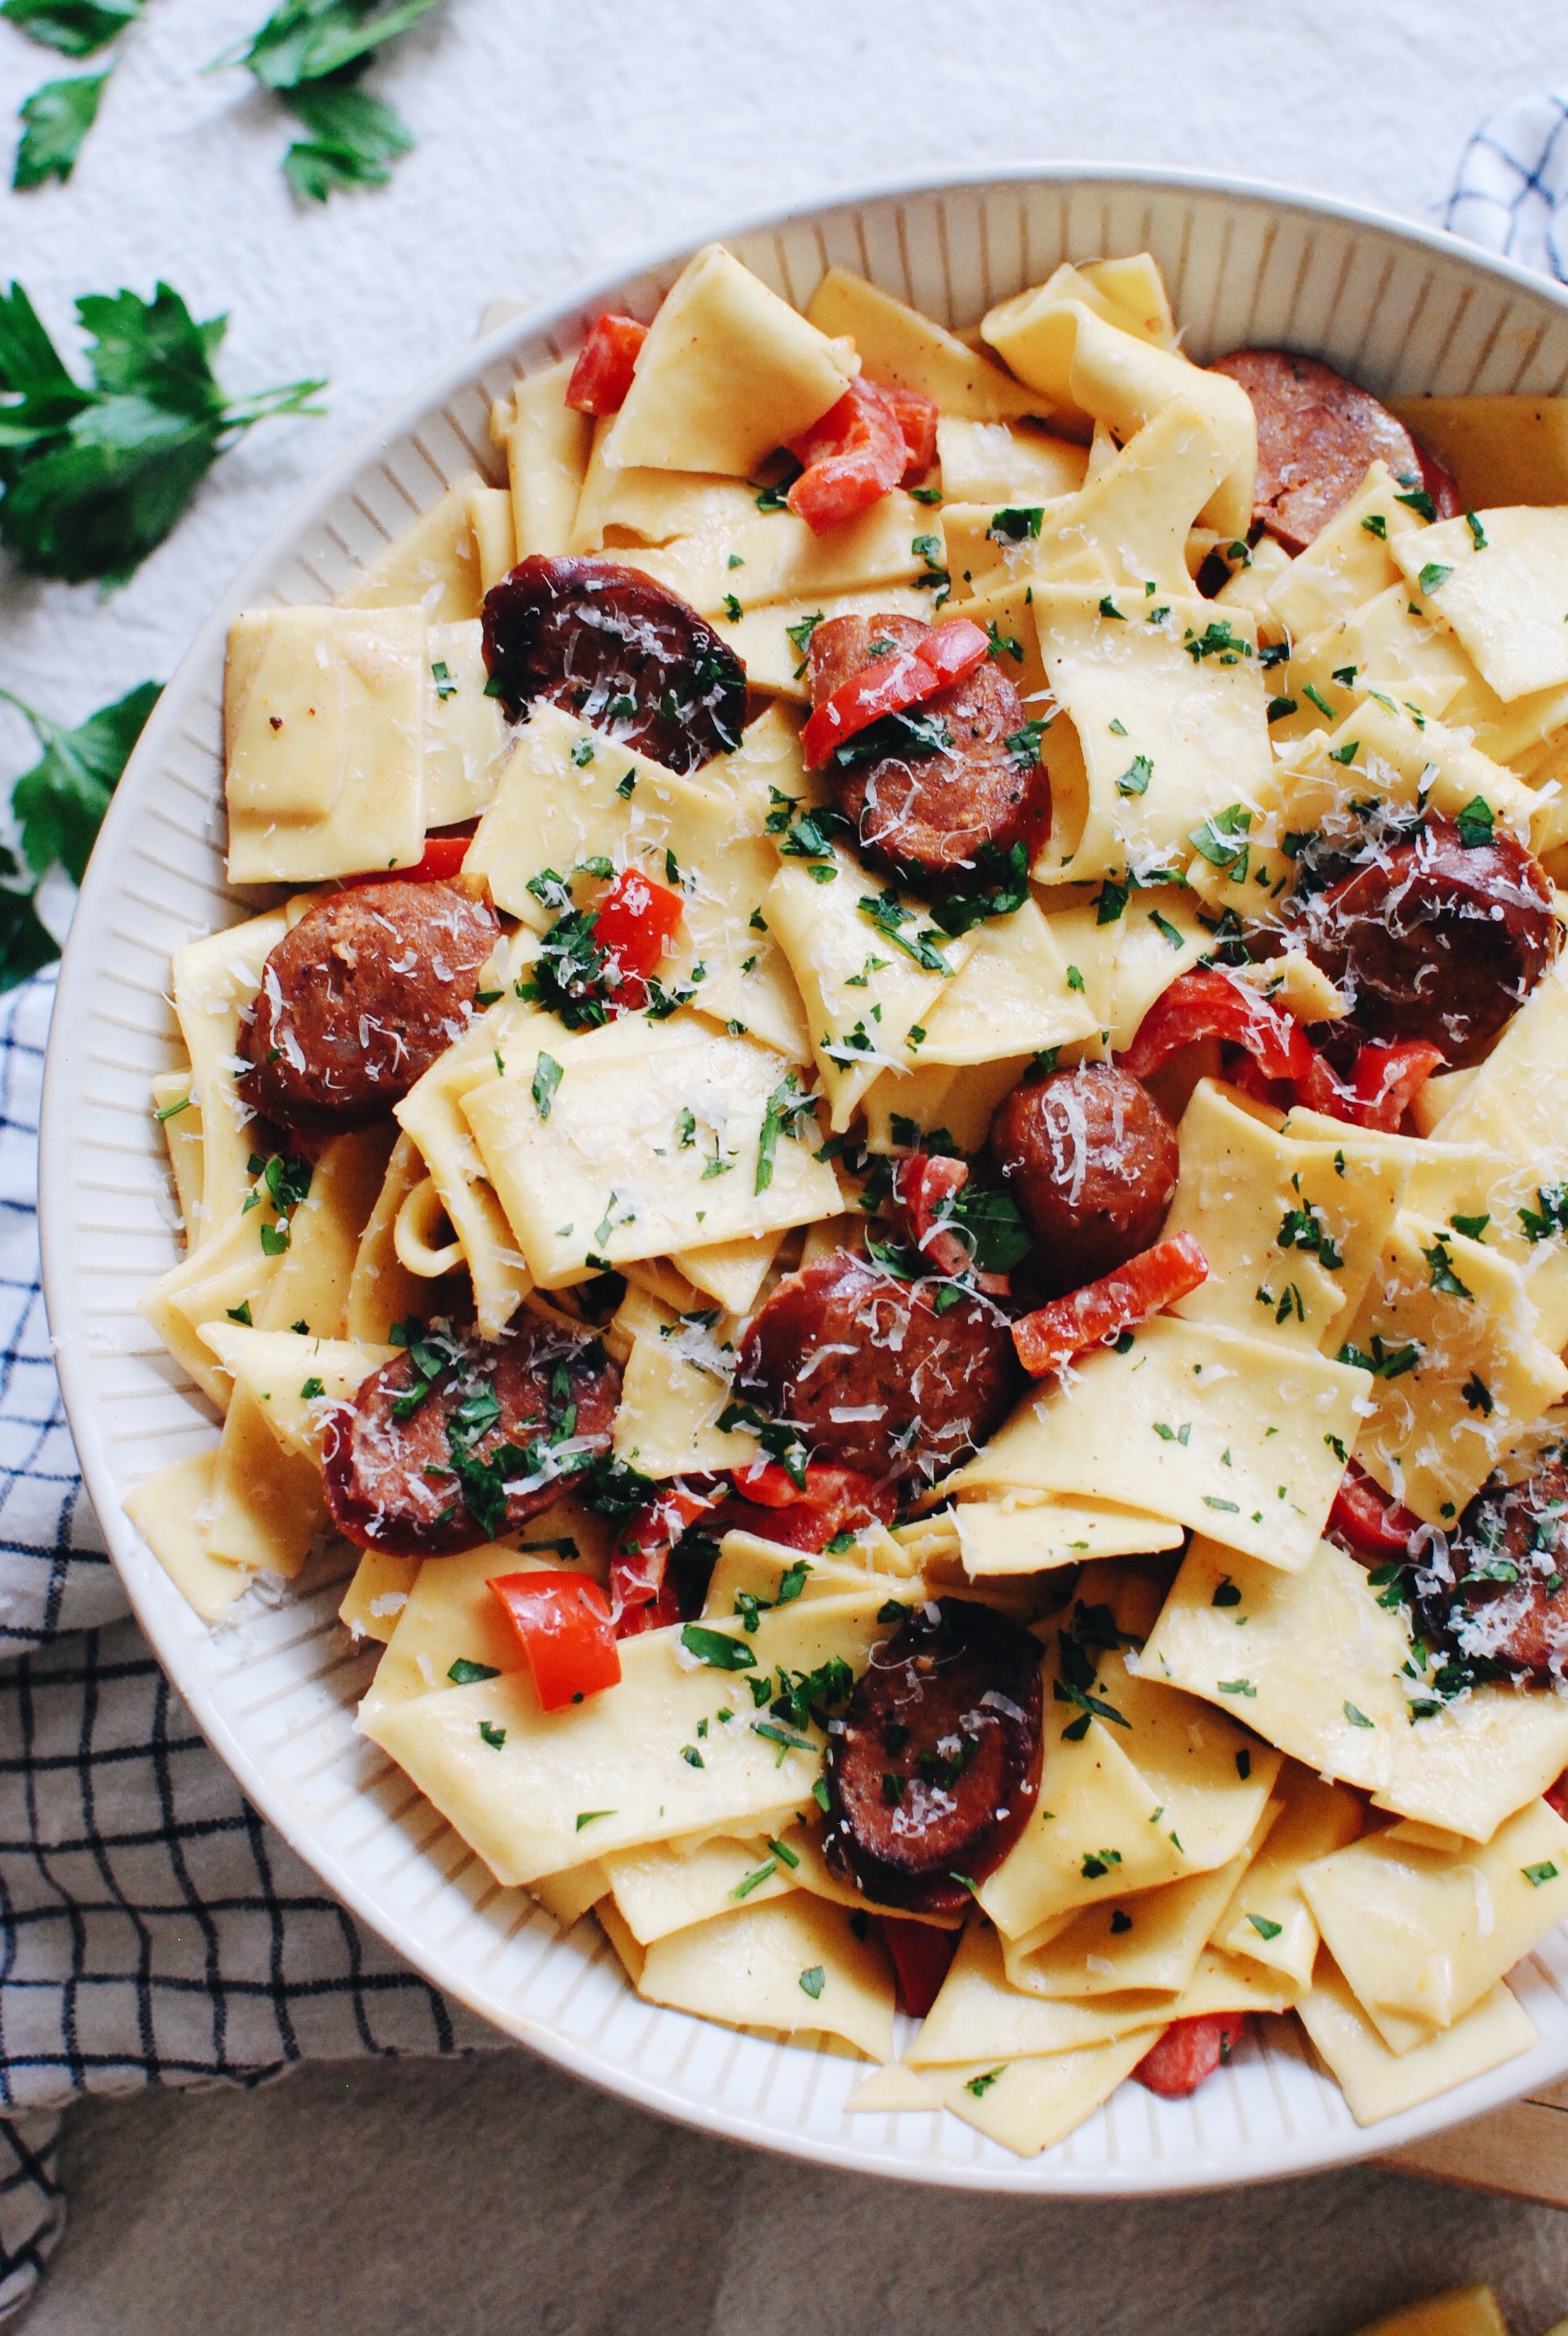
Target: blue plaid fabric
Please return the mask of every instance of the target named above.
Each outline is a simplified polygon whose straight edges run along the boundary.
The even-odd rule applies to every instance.
[[[0,999],[0,2318],[24,2303],[63,2223],[54,2161],[62,2107],[81,2094],[220,2081],[254,2085],[303,2059],[449,2052],[503,2039],[443,1998],[353,1920],[247,1803],[200,1734],[133,1622],[82,1487],[55,1376],[40,1287],[35,1212],[37,1105],[54,983],[53,969]]]
[[[1546,274],[1568,280],[1568,91],[1554,91],[1519,100],[1487,120],[1475,134],[1466,151],[1443,221],[1450,231]]]
[[[0,1000],[0,2320],[24,2303],[63,2224],[54,2156],[63,2108],[82,2094],[219,2081],[255,2085],[303,2059],[451,2052],[504,2040],[439,1994],[356,1925],[248,1805],[204,1742],[133,1624],[81,1484],[55,1377],[39,1282],[35,1212],[37,1106],[54,978],[50,970]],[[1485,122],[1468,145],[1445,219],[1451,231],[1568,280],[1568,93],[1524,100]]]

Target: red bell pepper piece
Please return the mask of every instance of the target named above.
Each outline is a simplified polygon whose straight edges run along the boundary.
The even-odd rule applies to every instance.
[[[824,533],[856,517],[900,484],[910,461],[910,451],[897,414],[882,392],[863,379],[856,379],[831,410],[790,445],[789,451],[805,466],[785,496],[788,506],[817,534]]]
[[[1266,1078],[1306,1079],[1318,1058],[1300,1024],[1282,1009],[1218,968],[1196,968],[1177,978],[1158,998],[1140,1025],[1130,1046],[1117,1056],[1121,1066],[1141,1078],[1148,1076],[1182,1046],[1198,1038],[1216,1037],[1242,1046]]]
[[[683,896],[631,869],[618,875],[595,903],[594,940],[614,961],[619,976],[614,1003],[625,1010],[635,1010],[648,1002],[647,977],[652,974],[667,953],[684,913]]]
[[[1543,1796],[1558,1815],[1568,1822],[1568,1771],[1548,1788]]]
[[[826,764],[835,748],[875,721],[919,704],[976,669],[989,653],[988,637],[967,618],[957,618],[934,628],[910,648],[901,648],[862,668],[813,713],[802,736],[806,766],[815,769]]]
[[[889,1486],[856,1471],[810,1463],[803,1490],[777,1462],[762,1461],[753,1469],[735,1472],[734,1496],[723,1502],[711,1521],[715,1533],[735,1529],[750,1531],[807,1553],[820,1553],[840,1531],[857,1531],[875,1521],[890,1523],[896,1513],[896,1493]]]
[[[1164,2098],[1187,2098],[1222,2061],[1246,2031],[1246,2016],[1233,2013],[1199,2016],[1174,2021],[1132,2072],[1135,2079]]]
[[[609,313],[598,319],[589,330],[569,382],[565,401],[566,406],[594,417],[614,414],[620,410],[631,385],[636,363],[649,329],[630,316]]]
[[[590,1578],[567,1570],[540,1570],[490,1579],[487,1585],[498,1599],[514,1630],[531,1669],[541,1704],[545,1711],[555,1711],[618,1682],[622,1673],[609,1606],[602,1590]]]
[[[736,1472],[734,1478],[735,1488],[746,1501],[770,1510],[781,1510],[805,1504],[809,1497],[812,1475],[821,1476],[823,1471],[807,1466],[805,1486],[800,1486],[780,1463],[762,1460],[753,1468]]]
[[[635,870],[626,870],[619,874],[595,903],[595,938],[599,945],[615,957],[623,972],[645,975],[654,971],[667,954],[685,912],[682,894],[655,882]]]
[[[677,1585],[673,1577],[667,1573],[653,1599],[622,1606],[614,1626],[617,1640],[677,1624],[683,1620]]]
[[[1110,1273],[1017,1320],[1013,1326],[1014,1345],[1024,1368],[1036,1377],[1056,1369],[1095,1343],[1117,1335],[1180,1299],[1207,1279],[1209,1270],[1204,1253],[1193,1234],[1183,1232],[1153,1245]]]
[[[1338,1077],[1322,1056],[1315,1055],[1308,1073],[1297,1081],[1297,1099],[1315,1111],[1360,1127],[1397,1134],[1415,1096],[1444,1059],[1440,1050],[1426,1041],[1407,1041],[1391,1045],[1368,1040],[1358,1050],[1349,1085]]]
[[[624,1636],[649,1626],[638,1611],[660,1599],[666,1586],[666,1571],[670,1550],[696,1519],[716,1504],[717,1494],[696,1491],[677,1480],[631,1518],[617,1539],[611,1556],[610,1588],[617,1636]]]
[[[1411,1511],[1392,1499],[1353,1458],[1346,1467],[1329,1514],[1326,1531],[1338,1536],[1359,1558],[1374,1565],[1408,1561],[1410,1538],[1421,1531],[1421,1520]]]
[[[424,882],[448,881],[460,871],[473,837],[469,833],[427,836],[422,860],[412,866],[364,871],[340,879],[344,890],[385,881]]]
[[[1445,1059],[1441,1050],[1428,1042],[1408,1041],[1392,1045],[1369,1042],[1362,1046],[1353,1067],[1352,1084],[1358,1124],[1388,1133],[1397,1133],[1417,1094]]]
[[[874,385],[895,416],[905,443],[907,456],[905,477],[916,476],[930,467],[937,458],[937,425],[940,410],[934,400],[913,389],[888,383]]]
[[[881,1918],[883,1938],[895,1968],[900,2008],[913,2018],[925,2018],[936,2001],[956,1953],[961,1932],[886,1914]]]
[[[904,1210],[913,1246],[936,1272],[953,1277],[969,1271],[973,1262],[969,1244],[945,1222],[944,1203],[950,1203],[969,1181],[969,1165],[960,1159],[916,1153],[901,1163],[894,1173],[894,1191]]]

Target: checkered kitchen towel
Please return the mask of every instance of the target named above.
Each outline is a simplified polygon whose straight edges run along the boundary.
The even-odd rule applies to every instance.
[[[355,1924],[248,1806],[203,1741],[132,1623],[80,1483],[53,1365],[37,1273],[35,1142],[44,1049],[54,987],[51,971],[0,1000],[0,2319],[26,2300],[63,2224],[54,2156],[62,2108],[77,2096],[159,2084],[256,2083],[302,2059],[453,2051],[503,2039],[445,2001]],[[1568,95],[1524,100],[1486,122],[1467,149],[1445,222],[1454,232],[1568,280]]]
[[[256,2083],[301,2059],[451,2051],[503,2039],[443,1998],[355,1923],[247,1804],[173,1692],[132,1621],[81,1484],[54,1372],[41,1291],[35,1221],[36,1135],[44,1051],[55,984],[53,968],[0,1000],[0,2107],[17,2114],[0,2116],[0,2319],[25,2301],[64,2221],[54,2164],[62,2107],[80,2094],[217,2081]]]
[[[1466,148],[1443,222],[1455,234],[1549,275],[1568,280],[1568,89],[1520,99],[1482,124]]]

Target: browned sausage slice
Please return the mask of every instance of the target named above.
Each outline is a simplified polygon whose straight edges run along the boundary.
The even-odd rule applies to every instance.
[[[1454,823],[1433,817],[1415,841],[1386,848],[1372,861],[1303,903],[1300,913],[1309,953],[1326,973],[1353,995],[1352,1019],[1365,1034],[1385,1042],[1427,1038],[1456,1068],[1479,1061],[1553,959],[1560,941],[1550,881],[1528,852],[1507,834],[1467,847]]]
[[[735,1389],[794,1426],[813,1455],[882,1481],[936,1480],[998,1427],[1022,1384],[1006,1315],[986,1298],[966,1296],[939,1314],[935,1301],[955,1287],[934,1280],[911,1286],[850,1251],[840,1251],[782,1280],[753,1320],[742,1343]]]
[[[556,704],[607,735],[677,773],[687,774],[738,745],[745,716],[745,669],[733,650],[693,608],[636,569],[607,559],[535,556],[527,558],[489,592],[483,607],[483,646],[487,668],[507,709],[516,716],[540,697]]]
[[[1456,515],[1463,507],[1446,469],[1420,450],[1402,423],[1379,400],[1315,359],[1278,350],[1240,350],[1219,359],[1209,368],[1235,379],[1248,393],[1258,420],[1258,458],[1254,516],[1292,554],[1304,549],[1362,485],[1369,463],[1380,458],[1408,492],[1425,488],[1439,519]]]
[[[243,1076],[246,1099],[263,1115],[288,1128],[334,1132],[365,1124],[389,1113],[443,1051],[463,1035],[472,1016],[476,978],[495,943],[499,924],[488,907],[442,883],[392,881],[325,896],[310,908],[268,957],[252,1020],[240,1033],[239,1049],[253,1067]]]
[[[324,1442],[326,1498],[336,1528],[358,1546],[402,1556],[440,1555],[482,1545],[548,1507],[570,1483],[574,1460],[607,1450],[619,1395],[620,1373],[597,1339],[524,1313],[497,1341],[483,1341],[471,1332],[433,1329],[370,1376],[329,1420]],[[557,1443],[569,1447],[565,1456],[550,1459]]]
[[[1093,1063],[1020,1084],[999,1105],[989,1134],[991,1159],[1034,1239],[1034,1252],[1020,1280],[1043,1298],[1056,1297],[1107,1273],[1155,1241],[1174,1195],[1180,1168],[1177,1134],[1163,1109],[1136,1076],[1109,1064]]]
[[[1453,1584],[1435,1583],[1419,1602],[1425,1627],[1439,1642],[1452,1647],[1486,1677],[1489,1664],[1510,1675],[1524,1674],[1542,1686],[1558,1684],[1568,1652],[1568,1465],[1553,1458],[1517,1484],[1482,1490],[1466,1507],[1448,1549]]]
[[[919,1609],[872,1656],[849,1702],[842,1725],[831,1729],[825,1766],[829,1800],[823,1854],[834,1870],[874,1901],[922,1913],[961,1912],[972,1899],[966,1885],[993,1872],[1021,1831],[1037,1797],[1044,1745],[1040,1644],[1012,1620],[984,1605],[949,1597]]]
[[[1050,785],[1027,727],[1026,710],[1013,684],[988,658],[969,676],[946,687],[903,716],[894,716],[850,740],[828,767],[835,802],[853,828],[863,857],[927,897],[938,900],[999,880],[1017,847],[1026,871],[1050,832]],[[819,706],[857,672],[932,629],[912,617],[850,615],[820,625],[811,638],[810,673],[813,706]],[[860,759],[892,735],[898,746]]]

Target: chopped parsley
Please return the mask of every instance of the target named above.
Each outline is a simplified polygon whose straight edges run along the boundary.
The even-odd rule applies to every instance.
[[[1491,845],[1495,840],[1495,815],[1491,807],[1483,797],[1478,794],[1469,800],[1456,814],[1455,822],[1461,843],[1466,849],[1477,849]]]
[[[531,1095],[541,1121],[546,1121],[550,1118],[554,1097],[563,1075],[561,1065],[547,1053],[541,1052],[538,1058],[531,1084]]]
[[[686,1650],[707,1667],[726,1671],[755,1668],[756,1659],[755,1652],[742,1639],[695,1623],[687,1623],[682,1629],[681,1642]]]

